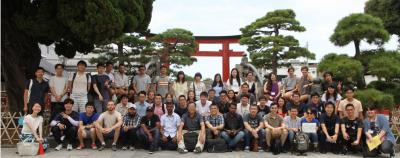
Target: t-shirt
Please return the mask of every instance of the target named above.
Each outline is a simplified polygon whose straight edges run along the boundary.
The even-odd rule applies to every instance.
[[[289,102],[288,104],[287,102],[286,109],[291,109],[291,107],[297,107],[298,111],[298,117],[303,117],[304,113],[307,109],[308,106],[306,104],[302,103],[301,103],[297,105],[292,102]]]
[[[43,80],[40,82],[36,80],[38,79],[30,79],[32,80],[28,80],[25,86],[25,89],[28,90],[29,90],[29,86],[31,81],[32,81],[32,85],[30,93],[29,102],[27,103],[39,103],[43,106],[45,102],[45,96],[48,91],[49,93],[49,85],[47,81]]]
[[[101,75],[94,75],[92,78],[92,83],[97,85],[97,87],[102,96],[105,100],[108,100],[109,98],[109,92],[106,85],[105,84],[108,80],[108,85],[111,85],[111,81],[109,77],[110,76],[103,74],[105,75],[99,74]],[[97,94],[96,97],[97,98],[98,98]]]
[[[350,103],[347,98],[342,100],[341,100],[339,104],[338,111],[340,111],[344,113],[344,116],[347,116],[347,113],[345,112],[345,108],[347,104],[353,104],[354,106],[354,116],[358,118],[359,117],[359,113],[363,111],[362,105],[360,101],[354,98],[353,99]]]
[[[182,108],[179,106],[177,106],[174,111],[176,113],[181,117],[183,116],[183,114],[187,113],[188,110],[186,106],[186,108]]]
[[[260,105],[258,105],[258,113],[257,114],[263,117],[268,114],[270,113],[270,108],[266,105],[265,104],[264,108],[261,109]]]
[[[331,114],[333,115],[329,117],[326,113],[324,115],[323,113],[319,120],[321,124],[325,124],[326,128],[327,128],[328,132],[334,132],[335,128],[335,125],[340,123],[340,119],[339,118],[336,114]]]
[[[114,110],[114,111],[110,113],[109,111],[106,111],[102,113],[99,117],[97,121],[101,123],[102,124],[104,128],[110,128],[115,125],[118,121],[118,119],[121,119],[122,121],[122,117],[120,113]]]
[[[346,133],[352,136],[356,136],[357,134],[358,128],[364,128],[364,125],[362,120],[358,118],[354,119],[355,120],[351,120],[347,117],[343,117],[345,118],[341,119],[340,124],[344,124],[346,129]]]
[[[40,124],[43,123],[43,118],[42,116],[32,117],[31,114],[24,116],[24,122],[23,127],[21,131],[22,134],[33,134],[33,133],[29,127],[28,127],[27,123],[29,122],[31,125],[34,131],[37,131],[39,127]]]
[[[230,84],[230,80],[228,78],[227,82],[227,86],[228,90],[233,90],[235,92],[239,92],[240,90],[240,86],[236,78],[235,78],[233,79],[232,80],[232,84]]]
[[[145,102],[143,104],[139,102],[137,102],[135,103],[136,107],[137,113],[140,117],[142,117],[146,115],[146,111],[147,107],[151,106],[150,105],[149,103]]]
[[[201,101],[200,100],[195,102],[196,106],[196,111],[203,116],[205,116],[209,115],[210,109],[211,108],[209,108],[212,103],[211,101],[206,101],[205,105],[202,105]]]
[[[192,119],[189,115],[189,113],[185,113],[185,115],[184,113],[181,120],[184,124],[184,125],[183,129],[185,130],[192,131],[196,131],[201,129],[201,125],[200,127],[201,122],[203,122],[203,117],[198,113],[197,112],[193,118]]]
[[[123,105],[122,103],[118,103],[116,106],[116,109],[114,109],[122,115],[120,116],[125,116],[123,115],[127,114],[128,110],[128,106],[133,103],[129,102],[128,101],[127,105]]]
[[[248,122],[247,123],[251,126],[250,127],[254,129],[258,127],[260,124],[261,123],[263,122],[263,118],[259,115],[256,115],[256,117],[252,117],[250,113],[246,114],[243,118],[244,123]]]
[[[99,117],[99,114],[98,113],[94,113],[90,116],[87,116],[86,112],[82,112],[81,114],[80,112],[80,116],[79,121],[82,121],[83,123],[83,125],[87,125],[91,124],[96,121]]]
[[[165,115],[161,116],[161,126],[163,127],[164,131],[164,136],[176,137],[176,133],[181,121],[180,117],[175,113],[171,114],[173,115],[163,114]]]
[[[145,116],[141,118],[141,124],[144,124],[148,129],[152,129],[152,128],[156,127],[156,123],[159,122],[160,122],[160,120],[158,116],[157,115],[153,115],[149,118],[146,116]]]
[[[122,74],[118,72],[116,73],[115,74],[114,78],[115,86],[118,87],[127,87],[129,86],[128,81],[128,76],[123,73],[124,74]]]
[[[287,91],[295,89],[298,82],[299,82],[299,78],[298,78],[295,76],[292,77],[288,76],[282,80],[283,82],[283,86],[287,87],[286,88],[285,90]]]
[[[75,126],[66,118],[62,118],[64,117],[60,114],[59,114],[52,120],[58,122],[65,125],[67,128]],[[66,115],[70,116],[73,120],[78,121],[79,121],[79,117],[80,117],[78,112],[74,111],[73,111],[69,114]]]
[[[151,84],[151,78],[148,76],[150,75],[144,74],[144,76],[138,75],[134,76],[133,80],[132,81],[133,84],[136,84],[136,87],[139,92],[142,91],[146,91],[146,89],[147,85]]]
[[[327,100],[326,97],[327,93],[326,92],[322,95],[321,100],[321,101],[327,103],[325,102],[329,102],[336,103],[336,102],[341,100],[342,98],[342,96],[338,94],[337,93],[336,99],[331,95]]]
[[[202,82],[198,83],[192,82],[191,86],[190,86],[193,91],[194,89],[195,95],[196,100],[200,100],[200,96],[201,92],[205,92],[206,91],[206,87],[204,83]]]
[[[65,90],[68,82],[68,78],[65,76],[60,76],[62,77],[56,76],[52,76],[50,79],[49,86],[54,88],[54,90],[57,95],[61,95],[64,91]],[[67,96],[65,93],[61,98],[60,102],[63,102],[67,97]],[[51,96],[51,102],[56,102],[56,98],[52,95]]]
[[[293,119],[289,116],[285,116],[283,120],[286,127],[291,128],[300,128],[301,124],[300,121],[301,123],[301,118],[297,117],[295,118],[297,119]]]
[[[311,83],[311,81],[310,81],[308,76],[302,76],[299,81],[300,93],[301,95],[305,95],[310,94],[310,90],[311,90],[309,86],[305,87],[304,86]]]
[[[283,122],[282,116],[281,118],[279,115],[277,115],[274,117],[273,118],[270,112],[269,114],[265,115],[263,119],[271,126],[275,128],[280,127]]]
[[[229,130],[234,130],[232,129],[236,130],[243,129],[244,125],[243,124],[243,119],[241,115],[234,113],[235,114],[229,113],[227,113],[223,115],[224,117],[224,121],[225,121],[224,125],[224,129]]]
[[[250,113],[250,104],[248,104],[245,106],[244,106],[240,103],[237,104],[237,109],[236,113],[237,113],[244,117],[246,115]]]
[[[169,77],[167,76],[157,76],[154,81],[154,84],[158,85],[157,86],[156,90],[157,89],[156,93],[161,95],[162,97],[166,97],[165,96],[169,91]]]
[[[86,73],[80,74],[81,73],[76,73],[76,76],[74,80],[72,89],[72,93],[77,94],[82,94],[86,95],[88,92],[88,87],[87,89],[88,84],[91,84],[91,77],[87,78],[86,75],[87,75]],[[73,77],[74,76],[72,73],[69,77],[68,81],[71,81],[72,83]]]

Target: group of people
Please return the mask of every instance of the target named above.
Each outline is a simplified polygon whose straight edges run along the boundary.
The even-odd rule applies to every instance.
[[[159,76],[152,78],[146,74],[146,66],[138,66],[138,74],[129,79],[125,72],[125,65],[119,64],[117,72],[113,72],[113,63],[97,64],[97,74],[93,75],[86,72],[87,63],[80,60],[77,65],[77,71],[66,77],[62,63],[55,66],[56,74],[50,78],[48,83],[44,78],[44,68],[38,68],[35,74],[36,78],[27,81],[24,98],[24,111],[30,113],[25,118],[21,136],[22,141],[28,139],[46,144],[42,129],[43,119],[41,115],[47,94],[51,92],[51,115],[50,119],[51,133],[58,144],[54,150],[61,150],[66,141],[67,150],[73,150],[73,145],[77,144],[77,151],[85,148],[84,139],[91,139],[91,149],[103,150],[106,146],[105,139],[112,139],[112,150],[117,151],[117,143],[121,144],[123,150],[134,150],[136,144],[141,144],[152,153],[160,149],[169,150],[176,150],[181,153],[192,151],[198,153],[203,151],[206,143],[213,139],[221,139],[225,140],[227,151],[237,150],[252,151],[270,151],[280,147],[280,152],[287,152],[289,148],[285,148],[295,145],[294,140],[297,134],[303,131],[303,126],[307,123],[315,123],[315,131],[306,132],[311,142],[311,150],[323,153],[329,152],[346,154],[350,151],[357,152],[366,147],[366,142],[372,141],[373,137],[379,137],[382,141],[378,151],[394,157],[394,150],[395,140],[385,116],[376,113],[375,107],[363,108],[361,102],[354,97],[354,89],[350,87],[342,88],[342,83],[333,80],[333,74],[329,72],[324,73],[322,83],[318,83],[322,88],[321,92],[313,91],[312,87],[316,86],[306,66],[301,68],[302,76],[298,77],[294,75],[295,68],[288,68],[288,76],[279,81],[277,74],[271,73],[263,86],[258,86],[253,72],[246,73],[243,81],[237,68],[233,68],[227,81],[223,81],[220,74],[216,74],[212,84],[207,87],[202,81],[202,73],[196,73],[192,82],[185,81],[185,72],[179,71],[176,76],[176,80],[172,81],[167,73],[167,67],[161,66]]]

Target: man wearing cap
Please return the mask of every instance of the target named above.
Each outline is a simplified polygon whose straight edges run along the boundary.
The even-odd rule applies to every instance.
[[[159,132],[160,126],[160,120],[158,116],[154,114],[154,110],[150,105],[146,110],[146,115],[141,118],[141,128],[139,134],[140,132],[140,138],[144,138],[147,143],[147,145],[150,145],[149,150],[149,154],[151,154],[155,151],[158,150],[158,146],[160,137],[160,130]]]
[[[180,124],[180,119],[179,115],[173,112],[174,110],[174,106],[172,102],[167,102],[166,105],[166,109],[167,113],[161,116],[161,126],[160,133],[161,131],[162,148],[165,149],[172,150],[176,150],[177,144],[177,129]]]
[[[134,104],[128,104],[127,109],[128,107],[128,112],[124,115],[123,120],[121,136],[123,141],[123,145],[122,149],[125,150],[127,150],[128,146],[131,151],[135,149],[134,146],[134,144],[137,140],[137,132],[140,127],[140,117],[136,112],[136,105]]]

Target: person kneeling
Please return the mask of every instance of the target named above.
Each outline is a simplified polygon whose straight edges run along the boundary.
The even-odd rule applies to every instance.
[[[96,142],[96,129],[93,123],[98,119],[99,115],[98,113],[95,113],[95,108],[93,103],[89,102],[87,102],[85,108],[86,112],[84,112],[80,113],[79,126],[78,133],[78,137],[80,144],[77,148],[77,150],[80,150],[84,148],[84,144],[83,139],[86,138],[91,138],[92,142],[92,146],[91,144],[92,149],[96,150],[97,149]]]
[[[288,131],[287,131],[282,117],[277,114],[278,109],[277,104],[273,103],[271,106],[271,112],[268,114],[264,116],[264,122],[266,129],[266,138],[267,146],[270,147],[271,147],[271,142],[274,138],[275,139],[279,138],[280,142],[278,147],[274,147],[274,154],[280,154],[278,153],[282,150],[276,149],[277,148],[283,149],[284,144],[286,140],[288,133]]]
[[[228,151],[232,151],[236,146],[236,145],[244,136],[244,132],[242,131],[244,127],[243,123],[243,119],[241,115],[237,114],[236,111],[237,105],[234,103],[229,103],[229,112],[225,114],[224,113],[224,118],[225,124],[224,131],[221,132],[221,137],[227,142],[228,146]]]

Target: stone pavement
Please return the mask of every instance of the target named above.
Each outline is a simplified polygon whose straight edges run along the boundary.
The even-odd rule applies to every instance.
[[[345,155],[335,155],[330,153],[326,154],[314,153],[307,153],[307,156],[296,156],[289,153],[285,153],[278,155],[273,155],[269,152],[259,152],[261,153],[251,152],[247,153],[242,151],[237,152],[217,153],[207,153],[193,154],[195,153],[180,154],[174,151],[160,151],[153,154],[148,154],[148,152],[144,150],[140,149],[133,151],[125,151],[119,150],[115,152],[110,149],[108,149],[101,151],[94,151],[90,149],[85,149],[81,151],[76,150],[70,151],[66,151],[64,147],[62,151],[54,151],[54,149],[50,149],[44,156],[35,156],[35,158],[267,158],[283,158],[296,157],[319,158],[356,158],[363,157],[360,155]],[[22,158],[16,154],[16,148],[1,148],[1,158]],[[384,155],[383,157],[388,157],[388,155]],[[23,158],[28,158],[28,155]]]

